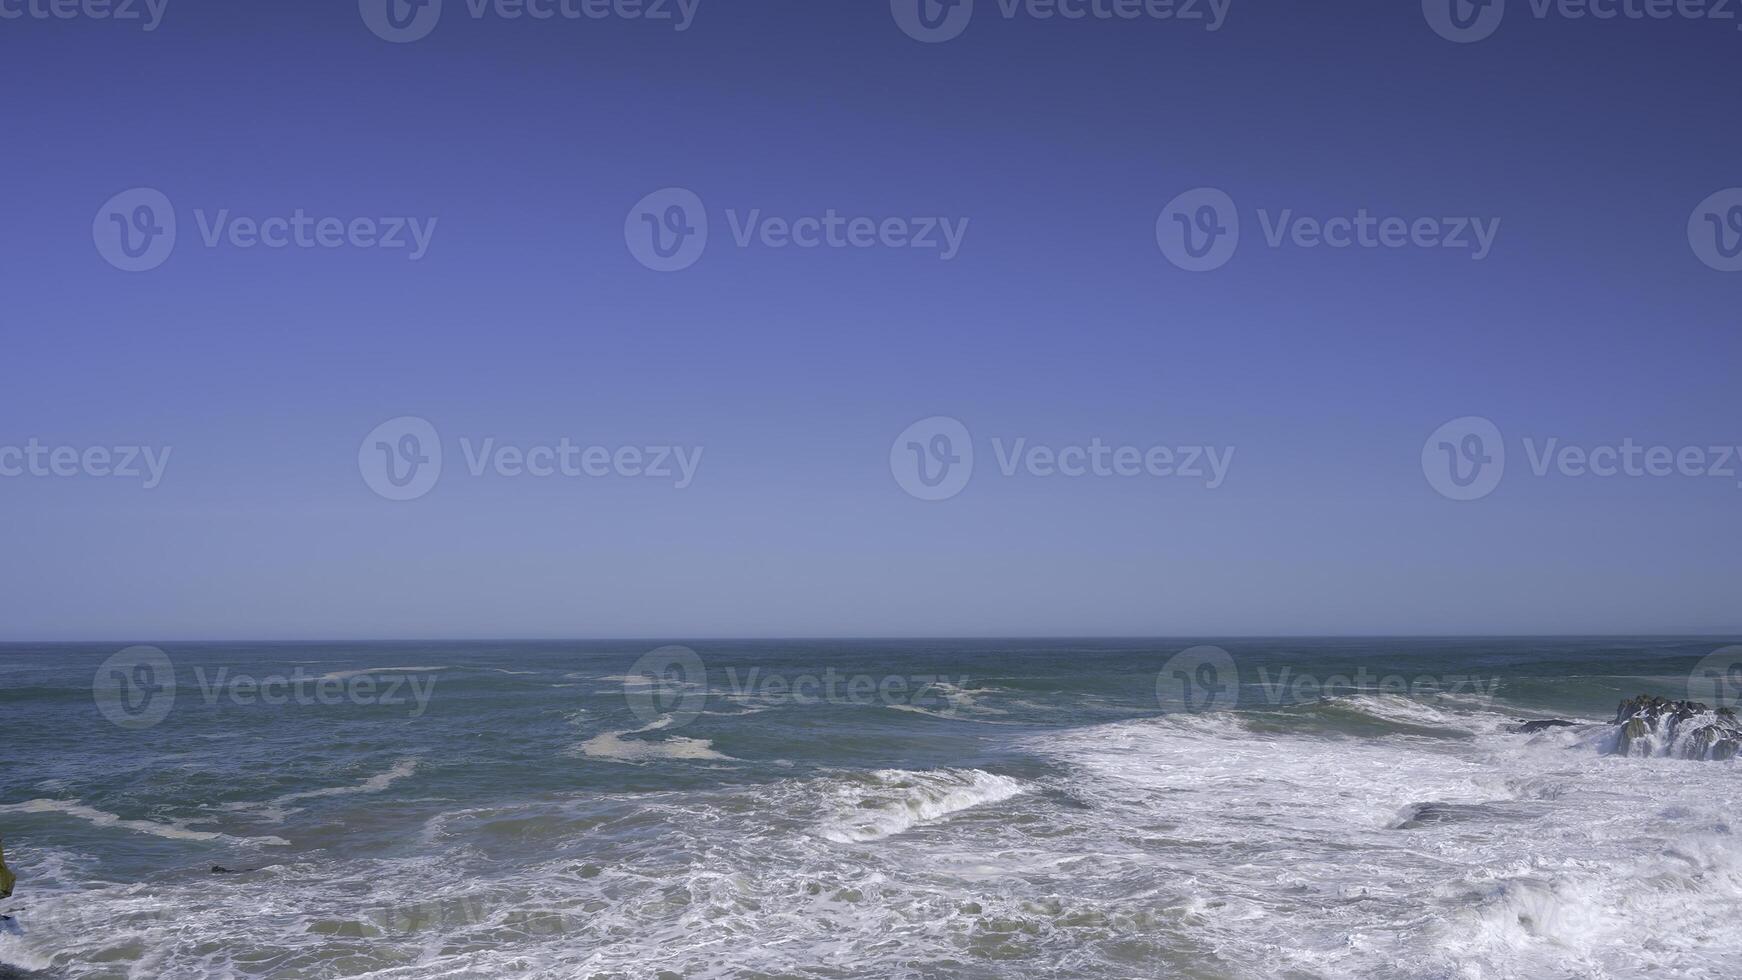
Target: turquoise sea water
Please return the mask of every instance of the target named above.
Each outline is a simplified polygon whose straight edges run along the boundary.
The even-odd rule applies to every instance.
[[[104,645],[0,646],[0,833],[19,882],[0,941],[0,971],[43,977],[961,977],[1724,976],[1742,953],[1742,848],[1731,822],[1737,799],[1735,765],[1604,755],[1616,702],[1639,692],[1686,698],[1691,680],[1726,695],[1725,639],[697,641],[686,652],[637,643],[161,644],[158,653]],[[1530,737],[1506,730],[1515,721],[1546,717],[1581,723]]]

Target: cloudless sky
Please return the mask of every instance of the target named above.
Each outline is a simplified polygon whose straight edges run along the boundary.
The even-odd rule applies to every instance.
[[[1735,77],[1742,41],[1735,22],[1538,19],[1517,0],[1492,38],[1456,45],[1434,33],[1416,2],[1240,3],[1217,32],[1177,21],[1008,18],[984,0],[959,38],[923,44],[903,34],[885,1],[703,0],[688,31],[640,20],[478,19],[453,0],[427,39],[389,44],[367,29],[354,1],[171,0],[156,31],[113,21],[1,19],[0,446],[173,446],[162,486],[119,479],[0,477],[0,635],[9,639],[115,639],[634,636],[1735,632],[1742,629],[1742,478],[1598,479],[1532,475],[1523,443],[1742,445],[1742,274],[1708,269],[1689,246],[1688,216],[1710,193],[1742,185]],[[530,446],[566,438],[577,444],[703,446],[695,481],[470,477],[459,440]],[[1038,445],[1234,446],[1227,482],[1001,476],[992,438]],[[1377,216],[1500,219],[1492,251],[1268,248],[1257,213],[1352,217],[1361,208]],[[196,218],[229,215],[437,218],[427,256],[375,249],[205,248]],[[762,215],[968,218],[959,256],[914,249],[737,248],[728,220]],[[891,476],[890,444],[911,422],[936,415],[958,418],[974,437],[974,479],[952,500],[915,500]],[[1156,216],[1179,193],[1207,185],[1238,203],[1244,235],[1233,261],[1210,273],[1182,271],[1156,245]],[[427,496],[399,503],[374,494],[358,471],[363,436],[395,416],[424,417],[440,432],[446,466]],[[625,217],[647,193],[686,187],[706,203],[712,232],[700,262],[673,274],[645,269],[625,246]],[[1462,415],[1490,418],[1506,438],[1506,479],[1481,501],[1447,500],[1423,476],[1423,441]],[[117,192],[159,189],[177,212],[176,250],[156,270],[119,272],[93,244],[93,216]]]

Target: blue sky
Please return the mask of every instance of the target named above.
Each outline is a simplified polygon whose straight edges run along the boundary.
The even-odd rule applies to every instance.
[[[1568,19],[1514,0],[1493,37],[1462,45],[1436,35],[1417,3],[1239,4],[1215,32],[1179,20],[1042,19],[981,0],[960,37],[926,44],[904,35],[887,3],[702,2],[686,31],[636,18],[515,20],[449,0],[427,38],[394,44],[372,34],[355,3],[248,4],[171,0],[155,30],[111,20],[0,19],[8,228],[0,240],[1,323],[10,369],[0,392],[0,447],[171,447],[160,486],[117,477],[0,476],[0,613],[9,639],[323,637],[1742,632],[1733,541],[1742,525],[1742,478],[1535,475],[1525,443],[1713,448],[1742,444],[1740,275],[1703,264],[1687,227],[1696,204],[1742,182],[1731,78],[1742,36],[1731,22]],[[1233,448],[1227,478],[1003,476],[993,443]],[[701,447],[691,485],[645,477],[471,476],[465,454],[490,438],[496,446]],[[903,223],[968,222],[953,258],[923,248],[740,247],[732,232],[752,214],[792,221],[829,214]],[[1491,249],[1270,247],[1266,223],[1357,216],[1498,222]],[[435,223],[426,249],[206,246],[203,223],[317,217]],[[442,476],[423,497],[396,502],[371,491],[357,457],[366,433],[403,415],[428,420],[443,447]],[[1422,444],[1446,421],[1489,418],[1506,442],[1505,478],[1481,500],[1448,500],[1423,472]],[[1179,194],[1204,186],[1225,191],[1241,218],[1239,250],[1213,272],[1179,269],[1157,244],[1157,219]],[[891,473],[891,442],[914,421],[958,419],[974,443],[973,478],[949,500],[916,500]],[[706,251],[680,272],[645,268],[625,241],[637,202],[666,187],[691,190],[709,218]],[[113,268],[94,241],[106,201],[135,187],[160,190],[175,211],[175,249],[148,272]]]

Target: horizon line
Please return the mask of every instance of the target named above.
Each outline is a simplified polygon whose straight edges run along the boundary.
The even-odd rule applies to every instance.
[[[318,637],[297,638],[279,637],[160,638],[152,640],[101,638],[48,638],[0,639],[0,647],[34,644],[86,645],[299,644],[315,645],[346,644],[473,643],[508,644],[556,643],[614,643],[652,645],[703,643],[811,642],[1012,642],[1108,641],[1163,642],[1218,639],[1230,642],[1280,640],[1464,640],[1607,639],[1701,640],[1742,638],[1742,631],[1680,633],[1638,632],[1584,633],[1268,633],[1239,634],[1211,633],[1150,634],[1044,634],[1022,635],[965,634],[669,636],[536,636]]]

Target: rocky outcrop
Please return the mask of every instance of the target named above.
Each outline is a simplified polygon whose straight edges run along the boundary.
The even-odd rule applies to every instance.
[[[1617,728],[1612,751],[1616,754],[1642,757],[1659,756],[1703,760],[1731,760],[1742,750],[1742,726],[1730,708],[1714,709],[1702,703],[1641,695],[1621,702],[1615,720]]]
[[[8,898],[12,895],[16,881],[15,875],[5,866],[3,845],[0,845],[0,899]]]
[[[1511,727],[1509,731],[1519,734],[1534,734],[1551,729],[1569,727],[1576,727],[1576,722],[1557,719],[1526,721]]]

